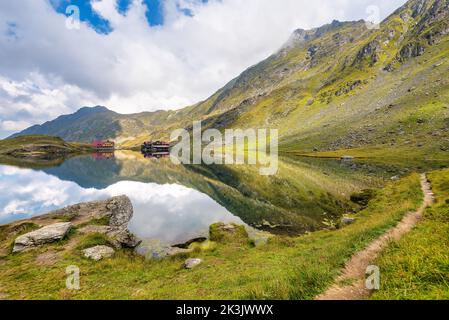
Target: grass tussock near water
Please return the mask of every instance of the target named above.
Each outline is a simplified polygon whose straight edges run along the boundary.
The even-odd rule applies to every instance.
[[[449,299],[449,177],[449,169],[432,172],[429,176],[435,196],[435,204],[426,210],[423,219],[414,230],[402,238],[399,242],[391,244],[380,256],[377,262],[381,271],[381,289],[372,296],[373,299],[433,299]]]

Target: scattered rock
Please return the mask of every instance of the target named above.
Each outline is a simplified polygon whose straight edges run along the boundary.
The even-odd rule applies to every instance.
[[[341,159],[342,160],[346,161],[350,161],[354,160],[354,157],[352,156],[344,155],[346,156],[342,156]]]
[[[197,266],[202,263],[202,260],[197,258],[193,258],[195,259],[187,259],[184,264],[184,268],[188,269],[192,269],[196,267]]]
[[[343,217],[341,220],[341,225],[343,225],[343,226],[351,224],[356,221],[356,218],[347,217]]]
[[[83,253],[85,257],[93,260],[98,261],[104,258],[111,258],[114,253],[114,249],[110,247],[102,245],[97,246],[93,247],[83,250]]]
[[[13,249],[14,253],[23,251],[23,250],[31,248],[42,245],[47,243],[51,243],[63,239],[67,234],[73,225],[69,221],[64,223],[58,223],[46,226],[39,229],[23,235],[18,237],[15,241]]]
[[[398,176],[394,176],[390,178],[392,182],[393,181],[398,181],[400,178]]]

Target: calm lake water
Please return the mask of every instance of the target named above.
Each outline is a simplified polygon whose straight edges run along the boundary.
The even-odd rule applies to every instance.
[[[111,158],[88,156],[72,158],[51,167],[41,163],[37,169],[26,168],[0,164],[0,224],[41,214],[76,203],[102,199],[124,194],[131,198],[134,208],[134,216],[130,223],[130,230],[143,239],[157,239],[168,244],[180,243],[196,237],[206,235],[210,224],[220,221],[247,224],[257,228],[278,232],[282,230],[297,232],[319,228],[323,220],[335,218],[352,208],[348,200],[350,194],[363,188],[380,186],[397,171],[371,165],[330,160],[282,159],[277,175],[268,177],[259,176],[257,167],[247,166],[232,167],[218,166],[178,166],[171,163],[169,159],[147,159],[138,153],[121,151]]]

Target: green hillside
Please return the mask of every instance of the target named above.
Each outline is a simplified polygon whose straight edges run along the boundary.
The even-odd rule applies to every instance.
[[[67,142],[58,137],[54,137],[41,135],[32,135],[28,136],[22,136],[4,140],[0,140],[0,157],[1,163],[21,166],[25,166],[31,164],[35,167],[46,167],[59,164],[67,157],[92,151],[91,146],[83,143]]]

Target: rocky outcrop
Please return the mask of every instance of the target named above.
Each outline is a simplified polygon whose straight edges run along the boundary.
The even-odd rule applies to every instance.
[[[20,236],[16,239],[14,243],[13,252],[16,253],[48,243],[51,243],[63,239],[68,233],[72,226],[73,225],[69,222],[65,223],[57,223],[46,226],[34,231],[25,234]]]
[[[374,40],[365,45],[357,54],[355,59],[353,65],[356,65],[367,59],[368,59],[369,63],[370,66],[374,65],[379,59],[379,51],[381,47],[379,41],[375,40]]]
[[[115,252],[113,248],[107,246],[101,245],[100,245],[94,247],[83,250],[83,253],[85,257],[93,260],[98,261],[102,259],[112,257],[114,253]]]
[[[133,206],[128,196],[122,195],[103,201],[98,201],[80,204],[68,207],[60,210],[66,217],[70,217],[75,221],[88,221],[94,219],[107,219],[107,225],[89,225],[82,228],[79,231],[86,234],[93,233],[98,233],[103,234],[111,238],[111,243],[113,243],[116,248],[134,248],[142,241],[128,230],[128,224],[133,215]],[[58,215],[58,212],[53,212],[52,215]]]
[[[15,241],[13,252],[18,252],[47,243],[50,243],[62,239],[72,227],[84,226],[79,229],[80,234],[91,234],[98,233],[106,235],[115,248],[135,248],[142,241],[128,230],[128,224],[133,215],[133,207],[130,199],[126,196],[118,196],[102,201],[97,201],[82,203],[66,207],[32,219],[42,226],[55,219],[59,219],[70,220],[70,222],[47,225],[42,228],[18,237]],[[94,224],[99,220],[99,224]]]
[[[352,91],[363,84],[362,80],[354,80],[356,81],[351,81],[346,83],[345,85],[335,92],[335,96],[340,96],[344,94],[346,94]]]
[[[402,62],[404,62],[409,59],[411,58],[420,56],[424,54],[425,48],[419,43],[414,42],[416,43],[410,43],[404,46],[400,51],[398,55],[398,60]]]

